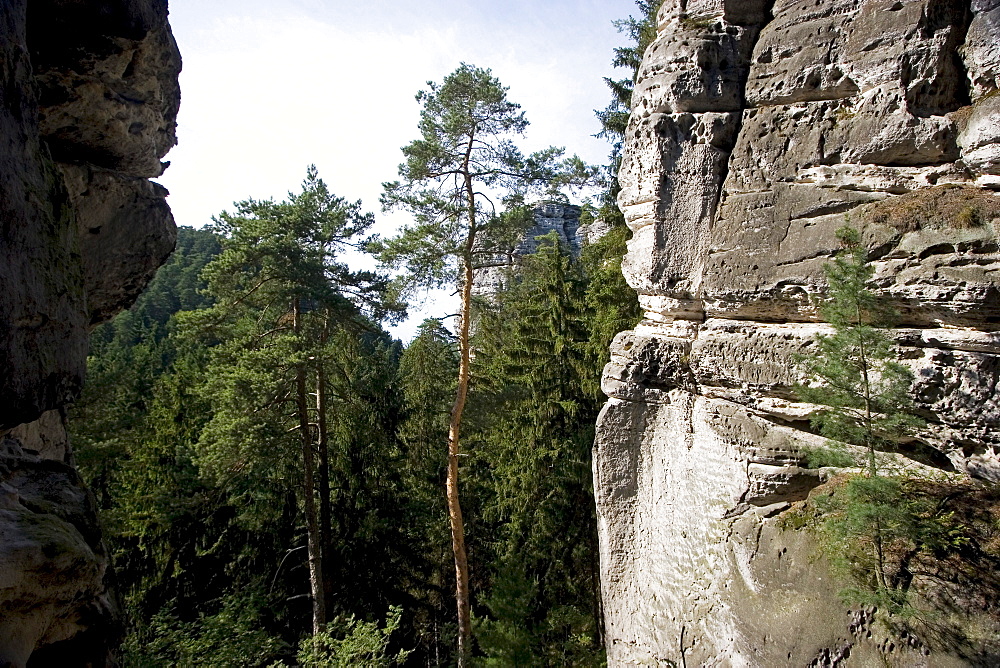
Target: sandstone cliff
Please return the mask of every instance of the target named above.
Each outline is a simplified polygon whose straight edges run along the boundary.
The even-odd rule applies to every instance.
[[[83,381],[89,329],[129,305],[172,249],[176,233],[163,188],[147,179],[162,174],[161,157],[174,145],[180,59],[168,25],[166,0],[107,0],[83,3],[73,0],[6,0],[0,4],[0,478],[0,666],[49,665],[105,665],[116,618],[106,584],[107,563],[92,498],[72,466],[72,455],[66,438],[64,406],[74,399]]]
[[[1000,3],[996,0],[665,0],[658,19],[658,37],[645,53],[626,137],[620,202],[634,235],[623,268],[646,313],[642,324],[616,338],[602,384],[610,399],[600,418],[594,456],[610,665],[804,665],[962,665],[996,660],[987,650],[978,659],[915,639],[900,644],[874,629],[865,613],[845,610],[808,534],[778,529],[781,512],[820,482],[800,466],[800,448],[822,440],[808,428],[813,407],[795,402],[793,356],[824,330],[812,298],[823,290],[823,265],[838,248],[835,231],[848,219],[861,230],[877,264],[877,285],[903,315],[896,337],[917,379],[913,390],[931,427],[906,453],[922,465],[1000,481],[1000,405],[996,390],[1000,367],[1000,201]]]
[[[537,203],[531,210],[533,225],[511,243],[510,247],[492,257],[495,266],[488,266],[477,270],[474,279],[473,292],[479,295],[495,295],[503,286],[506,274],[510,267],[517,265],[524,256],[534,253],[538,246],[537,237],[555,232],[561,246],[575,258],[579,258],[583,248],[587,244],[595,242],[607,233],[607,224],[601,219],[580,225],[581,207],[563,202],[552,201]]]

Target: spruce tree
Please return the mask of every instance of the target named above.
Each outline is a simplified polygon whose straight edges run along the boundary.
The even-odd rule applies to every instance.
[[[483,520],[489,530],[479,552],[491,554],[491,588],[484,601],[490,614],[477,625],[477,637],[491,665],[590,665],[601,652],[596,529],[590,453],[598,407],[593,366],[589,358],[584,274],[554,232],[540,238],[536,253],[527,256],[506,282],[509,286],[481,316],[474,347],[485,358],[476,375],[472,409],[479,427],[474,461],[481,486],[489,494],[483,503]]]

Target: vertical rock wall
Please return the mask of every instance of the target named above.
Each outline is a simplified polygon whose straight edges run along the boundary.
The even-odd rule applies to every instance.
[[[89,329],[130,304],[173,248],[176,231],[163,188],[147,179],[162,174],[161,157],[174,145],[180,59],[168,25],[166,0],[6,0],[0,4],[0,386],[0,666],[48,666],[105,665],[115,629],[115,614],[106,584],[107,562],[92,498],[72,466],[72,454],[66,437],[64,406],[74,399],[83,381]]]
[[[895,335],[915,376],[920,411],[932,427],[907,453],[921,465],[1000,480],[1000,403],[996,391],[1000,367],[1000,93],[1000,3],[995,0],[665,0],[659,15],[658,37],[645,53],[626,137],[620,203],[634,235],[622,269],[646,312],[642,324],[616,337],[602,383],[609,400],[599,419],[594,465],[610,665],[879,665],[963,665],[963,660],[946,654],[928,657],[924,646],[890,647],[862,614],[845,609],[806,535],[777,528],[782,511],[820,482],[800,465],[800,448],[823,441],[807,429],[813,407],[796,402],[794,356],[825,330],[811,299],[823,290],[823,265],[838,249],[835,231],[847,220],[860,230],[876,261],[878,286],[903,315]]]

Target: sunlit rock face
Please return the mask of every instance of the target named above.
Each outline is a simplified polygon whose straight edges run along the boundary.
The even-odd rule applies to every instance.
[[[609,400],[599,420],[594,463],[609,660],[612,665],[883,665],[965,665],[961,659],[942,655],[928,659],[919,643],[890,644],[865,619],[840,606],[826,569],[803,534],[778,530],[781,512],[820,482],[800,465],[800,447],[823,441],[808,430],[813,407],[796,402],[794,357],[829,327],[821,322],[813,299],[824,290],[823,266],[840,246],[834,232],[847,222],[860,229],[875,261],[877,285],[902,316],[895,335],[916,379],[913,391],[931,428],[909,454],[923,465],[1000,481],[1000,258],[997,241],[1000,224],[1000,3],[993,0],[791,0],[765,1],[666,0],[659,14],[658,39],[645,51],[626,138],[619,202],[634,233],[622,268],[646,313],[641,325],[616,337],[602,383]]]
[[[131,304],[173,247],[176,231],[163,188],[147,180],[162,173],[161,157],[174,145],[180,59],[168,25],[166,0],[6,0],[0,4],[0,261],[0,665],[80,665],[105,665],[116,619],[106,584],[107,562],[92,498],[72,466],[72,455],[66,435],[64,407],[74,399],[83,381],[89,329]]]

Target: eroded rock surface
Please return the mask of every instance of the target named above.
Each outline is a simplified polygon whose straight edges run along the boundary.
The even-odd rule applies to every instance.
[[[967,665],[967,660],[914,642],[894,644],[838,602],[829,574],[806,537],[776,528],[783,511],[821,482],[815,473],[801,468],[801,448],[823,442],[808,426],[814,407],[795,400],[795,354],[808,350],[817,334],[829,331],[814,306],[824,287],[823,266],[838,249],[835,231],[847,221],[861,230],[876,264],[876,284],[902,315],[895,333],[903,361],[913,369],[919,410],[932,426],[905,453],[917,466],[956,471],[993,482],[1000,480],[1000,410],[996,390],[1000,368],[1000,177],[1000,59],[1000,4],[992,0],[780,0],[774,1],[666,0],[659,14],[658,37],[645,53],[627,132],[619,201],[634,235],[622,268],[645,310],[644,323],[616,338],[602,385],[610,398],[599,420],[594,463],[609,655],[611,665],[878,665]]]
[[[102,544],[93,499],[72,467],[72,455],[66,434],[63,407],[74,399],[83,381],[89,329],[129,305],[172,249],[176,233],[163,188],[146,179],[162,174],[161,157],[173,146],[179,96],[177,78],[181,62],[168,26],[166,0],[107,0],[83,3],[72,0],[10,0],[0,3],[0,241],[0,483],[0,665],[23,666],[31,659],[34,665],[105,665],[116,622],[106,585],[107,557]]]
[[[533,224],[517,239],[511,241],[508,248],[499,248],[492,261],[493,266],[485,266],[475,272],[473,290],[475,294],[486,296],[493,295],[502,289],[509,269],[519,264],[522,258],[535,252],[538,247],[538,238],[552,233],[556,234],[560,246],[574,258],[579,257],[585,245],[596,242],[608,232],[608,226],[601,218],[581,225],[581,206],[564,202],[550,201],[537,203],[531,210]]]

